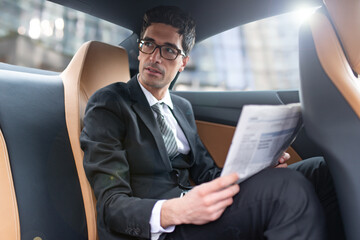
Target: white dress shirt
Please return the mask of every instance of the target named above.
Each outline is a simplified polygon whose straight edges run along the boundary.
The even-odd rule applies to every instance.
[[[160,110],[163,115],[166,122],[172,130],[174,134],[177,144],[178,148],[178,152],[186,155],[190,152],[190,147],[188,142],[181,128],[172,113],[170,109],[173,109],[173,105],[168,89],[163,99],[158,100],[146,89],[142,85],[139,80],[139,84],[150,106],[152,106],[157,103],[166,103],[161,105]],[[161,234],[165,232],[169,233],[174,231],[175,226],[171,226],[165,229],[161,227],[160,222],[160,216],[162,204],[167,200],[160,200],[156,202],[153,208],[151,217],[150,221],[151,231],[151,240],[157,240]],[[153,111],[155,117],[156,119],[156,113]]]

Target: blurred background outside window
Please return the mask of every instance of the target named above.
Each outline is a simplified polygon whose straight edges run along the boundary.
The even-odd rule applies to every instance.
[[[297,89],[299,85],[298,52],[298,33],[300,24],[314,9],[303,8],[302,10],[258,21],[234,28],[205,40],[196,45],[190,55],[190,61],[185,71],[181,73],[175,86],[175,90],[262,90],[285,89]],[[117,45],[131,35],[131,31],[111,23],[71,9],[43,0],[0,0],[0,62],[60,72],[65,68],[78,48],[86,41],[95,40]]]
[[[64,69],[70,61],[73,55],[84,42],[91,40],[96,40],[105,42],[116,45],[122,40],[131,35],[131,31],[81,12],[70,9],[54,3],[43,0],[0,0],[0,62],[60,72]]]
[[[299,74],[298,35],[300,26],[317,8],[303,8],[296,11],[249,23],[229,30],[207,39],[196,45],[190,54],[190,60],[185,71],[180,74],[175,89],[180,90],[266,90],[293,89],[298,89],[300,82]]]

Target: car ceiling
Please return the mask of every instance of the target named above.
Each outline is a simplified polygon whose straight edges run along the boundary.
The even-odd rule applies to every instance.
[[[305,7],[318,6],[322,4],[322,0],[220,0],[128,0],[49,0],[51,1],[86,13],[124,27],[131,30],[137,34],[141,26],[142,16],[146,10],[159,5],[175,5],[189,12],[195,19],[197,26],[197,42],[216,34],[232,28],[236,26],[264,18],[295,10],[300,7]]]

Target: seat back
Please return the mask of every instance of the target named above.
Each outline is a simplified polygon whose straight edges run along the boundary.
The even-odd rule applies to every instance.
[[[0,70],[0,132],[0,183],[0,239],[87,239],[87,230],[83,199],[66,126],[64,110],[64,88],[59,75],[45,75],[18,71],[12,70]]]
[[[81,121],[88,98],[98,89],[113,82],[130,80],[127,55],[124,49],[97,42],[88,42],[81,47],[65,70],[60,75],[55,73],[50,74],[30,69],[19,68],[15,66],[0,70],[0,239],[58,239],[75,240],[88,239],[93,240],[97,239],[96,225],[95,202],[91,188],[86,178],[82,165],[83,157],[80,147],[79,139],[81,127]]]
[[[95,199],[91,187],[88,182],[83,167],[83,153],[80,147],[80,134],[82,127],[82,122],[87,102],[90,96],[97,90],[112,83],[121,81],[125,82],[130,79],[128,58],[126,51],[123,48],[95,41],[85,43],[81,46],[66,69],[61,73],[61,77],[64,84],[65,102],[65,109],[66,123],[74,159],[76,165],[83,196],[89,235],[89,240],[97,239],[96,222],[96,218]]]
[[[347,239],[357,239],[360,235],[359,221],[360,217],[360,99],[360,80],[357,76],[360,71],[360,0],[324,0],[324,6],[313,15],[309,22],[303,25],[300,31],[299,45],[300,49],[301,98],[305,128],[309,136],[322,150],[333,177],[335,186],[338,196],[340,207]]]

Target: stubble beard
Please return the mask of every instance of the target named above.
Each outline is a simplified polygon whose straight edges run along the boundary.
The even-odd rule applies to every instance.
[[[161,76],[157,77],[158,76],[153,76],[150,74],[144,74],[146,73],[140,74],[140,79],[143,84],[151,88],[158,89],[164,88],[168,84],[164,78],[165,76],[165,70],[164,70],[155,64],[152,64],[150,63],[143,66],[143,72],[147,71],[146,69],[149,67],[153,68],[161,74]]]

